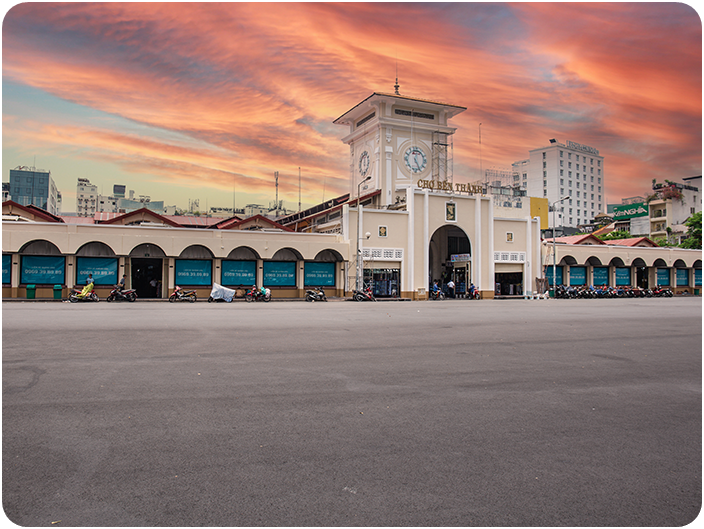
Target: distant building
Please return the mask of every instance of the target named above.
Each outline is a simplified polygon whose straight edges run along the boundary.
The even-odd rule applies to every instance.
[[[58,195],[58,191],[49,171],[21,166],[10,170],[10,186],[9,193],[13,201],[23,206],[34,205],[54,215],[59,214]]]
[[[10,183],[8,182],[3,182],[2,185],[2,201],[4,202],[10,200],[11,200],[10,189]]]
[[[546,197],[551,205],[564,197],[568,197],[564,202],[556,205],[555,220],[557,226],[576,227],[587,223],[598,214],[605,211],[605,186],[604,157],[599,155],[599,151],[591,147],[570,141],[563,143],[551,138],[549,145],[529,151],[530,158],[512,164],[514,183],[519,183],[520,187],[526,190],[529,197]],[[551,213],[548,219],[550,226],[554,223]]]
[[[77,178],[76,205],[76,215],[80,217],[93,217],[98,209],[98,190],[96,185],[91,184],[89,180],[85,178]]]
[[[682,183],[667,181],[663,184],[654,182],[653,187],[654,193],[646,199],[649,210],[649,238],[653,240],[657,238],[666,238],[670,244],[678,244],[686,237],[687,229],[684,223],[690,216],[702,210],[702,175],[682,179]]]

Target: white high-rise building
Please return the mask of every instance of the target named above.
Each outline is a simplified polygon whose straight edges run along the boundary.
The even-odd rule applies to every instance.
[[[547,146],[529,151],[529,159],[516,162],[512,165],[514,180],[518,180],[529,196],[547,198],[551,206],[562,198],[569,197],[556,206],[555,221],[558,227],[574,227],[591,222],[597,214],[606,210],[604,159],[597,149],[568,140],[563,144],[552,138]],[[553,212],[548,215],[549,227],[553,226]]]
[[[76,212],[77,216],[93,217],[95,214],[97,209],[98,193],[97,186],[90,183],[89,179],[83,178],[78,178],[77,181],[76,204]]]

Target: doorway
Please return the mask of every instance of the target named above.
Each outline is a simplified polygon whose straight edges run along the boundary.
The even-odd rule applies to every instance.
[[[437,229],[430,238],[428,250],[429,254],[428,289],[432,288],[433,283],[437,280],[442,289],[446,291],[446,286],[450,279],[454,281],[457,294],[465,291],[468,284],[472,281],[471,270],[468,266],[471,259],[471,247],[470,240],[462,229],[453,225],[445,225]],[[461,283],[463,289],[459,289]]]
[[[136,292],[139,299],[148,299],[161,298],[163,260],[160,258],[131,258],[131,283]]]

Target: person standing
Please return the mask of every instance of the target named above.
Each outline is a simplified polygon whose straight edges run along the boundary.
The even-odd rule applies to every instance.
[[[447,284],[449,296],[452,298],[455,298],[455,284],[453,280],[451,278],[450,280]]]
[[[89,284],[94,283],[94,279],[93,278],[92,273],[89,273],[89,275],[86,281],[86,284]]]

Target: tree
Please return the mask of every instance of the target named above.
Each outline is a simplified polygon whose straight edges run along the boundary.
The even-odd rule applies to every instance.
[[[631,238],[630,232],[626,230],[616,230],[604,235],[598,235],[597,238],[601,240],[611,240],[626,239]]]
[[[688,228],[687,237],[680,245],[681,248],[692,249],[702,249],[702,211],[694,214],[688,218],[685,224]]]

